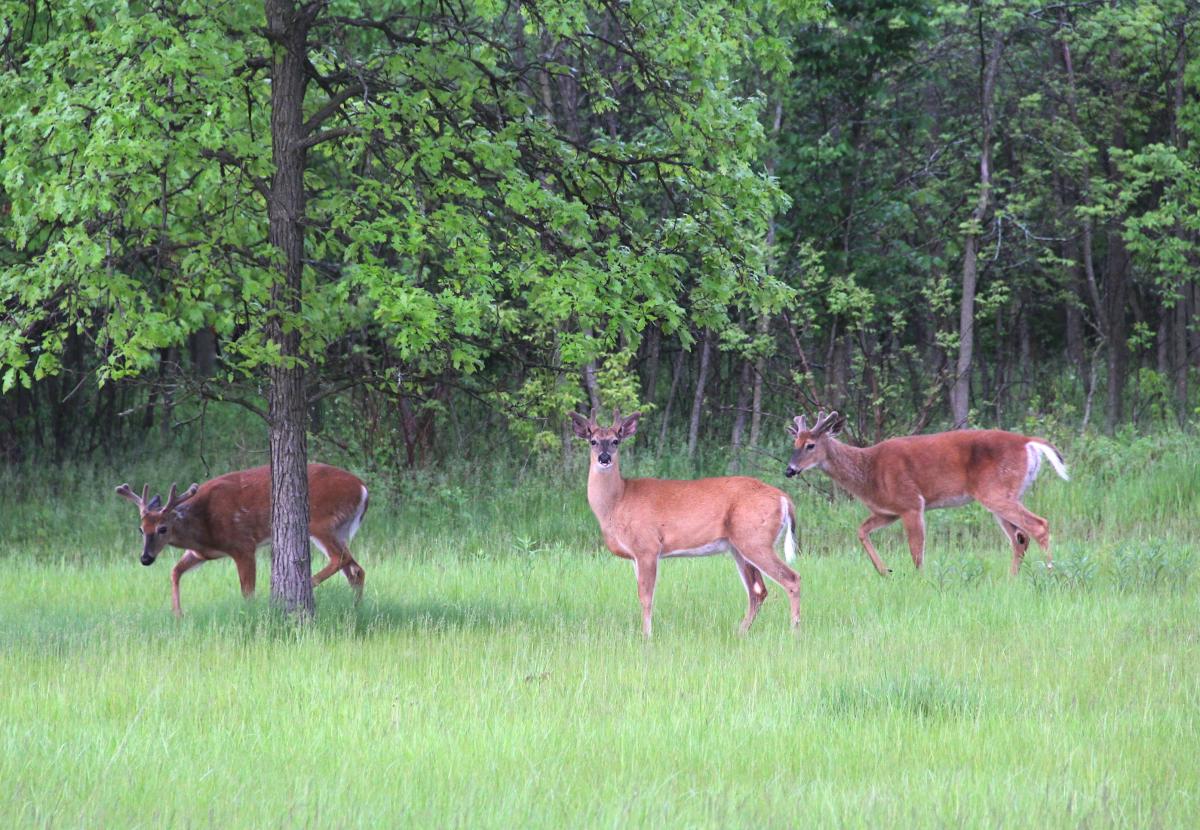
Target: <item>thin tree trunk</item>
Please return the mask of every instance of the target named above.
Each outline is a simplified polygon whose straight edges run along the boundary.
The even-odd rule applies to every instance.
[[[1186,425],[1188,417],[1188,354],[1187,331],[1190,319],[1188,312],[1188,274],[1180,275],[1176,301],[1172,309],[1171,341],[1170,345],[1174,400],[1177,418],[1181,426]],[[1187,28],[1184,21],[1180,21],[1177,30],[1177,55],[1173,94],[1172,129],[1172,143],[1181,153],[1187,150],[1189,142],[1188,131],[1181,129],[1180,124],[1186,100],[1185,90],[1186,72],[1189,60]],[[1186,230],[1176,223],[1175,234],[1180,237],[1193,237],[1190,241],[1195,242],[1195,231]],[[1194,271],[1195,261],[1189,256],[1189,270]]]
[[[667,437],[672,407],[683,370],[684,352],[681,348],[673,362],[672,379],[667,398],[663,411],[657,451],[660,455],[664,448]]]
[[[191,335],[190,341],[193,372],[197,378],[211,378],[215,372],[217,340],[215,330],[211,327],[206,326],[199,329]]]
[[[747,413],[751,391],[751,377],[754,370],[750,359],[742,359],[735,406],[736,410],[731,435],[731,450],[730,473],[736,473],[740,468],[740,452],[747,419]]]
[[[312,589],[308,528],[309,513],[306,431],[306,396],[304,370],[300,357],[301,282],[303,267],[306,197],[303,180],[307,154],[304,147],[303,102],[307,79],[306,43],[308,30],[322,4],[314,2],[299,9],[289,0],[265,0],[267,29],[274,56],[271,83],[271,122],[274,171],[269,198],[269,239],[279,254],[271,289],[271,307],[267,329],[268,337],[278,347],[280,359],[270,367],[269,409],[272,547],[271,602],[299,619],[312,618],[315,608]]]
[[[753,375],[752,407],[749,441],[750,448],[757,447],[760,439],[763,410],[762,405],[764,379],[766,368],[766,358],[761,352],[754,362]],[[756,331],[760,337],[764,337],[769,331],[769,316],[762,312],[757,320]]]
[[[164,350],[159,375],[162,388],[162,416],[159,426],[161,436],[164,441],[168,440],[171,432],[175,400],[174,398],[175,384],[179,359],[179,349],[175,346],[171,346]]]
[[[970,405],[970,383],[974,354],[974,307],[978,277],[977,263],[979,239],[991,199],[991,145],[994,116],[994,95],[997,71],[1004,44],[998,32],[993,39],[983,67],[981,90],[981,122],[979,196],[965,240],[962,270],[962,293],[960,306],[959,351],[954,382],[951,392],[951,408],[954,428],[965,428],[968,424]]]
[[[766,369],[766,356],[761,350],[753,365],[753,388],[751,398],[751,418],[749,440],[749,445],[752,449],[758,445],[761,432],[763,387]],[[766,239],[767,271],[774,273],[775,248],[777,235],[777,222],[773,214],[768,223]],[[782,128],[783,108],[782,95],[775,102],[769,138],[773,142],[777,140]],[[760,309],[757,313],[755,332],[759,340],[765,339],[770,329],[770,315]],[[768,175],[774,176],[778,161],[774,152],[766,157],[765,166]]]
[[[589,399],[592,415],[597,416],[600,411],[601,403],[599,388],[596,376],[597,372],[597,365],[594,359],[588,361],[583,368],[582,377]],[[590,338],[593,334],[592,327],[588,326],[583,328],[583,333]]]
[[[1108,232],[1108,248],[1106,280],[1108,298],[1107,309],[1108,352],[1106,396],[1106,431],[1111,435],[1124,418],[1124,393],[1128,363],[1126,308],[1128,292],[1128,257],[1120,229],[1114,228]]]
[[[1031,329],[1029,317],[1032,305],[1029,287],[1023,287],[1019,293],[1019,306],[1017,323],[1018,343],[1018,360],[1021,386],[1018,397],[1022,410],[1026,408],[1030,399],[1030,392],[1032,388],[1032,348]]]
[[[1189,365],[1200,356],[1200,322],[1196,319],[1200,311],[1200,284],[1193,282],[1184,287],[1185,296],[1189,297],[1188,304],[1188,318],[1187,335],[1188,347],[1187,352]]]
[[[646,336],[646,354],[643,364],[645,368],[642,397],[645,402],[654,402],[654,398],[657,392],[658,378],[660,366],[661,334],[659,326],[651,326]]]
[[[1186,423],[1188,414],[1188,355],[1187,330],[1190,320],[1188,309],[1188,297],[1185,291],[1177,300],[1173,310],[1174,317],[1172,351],[1172,361],[1174,376],[1174,392],[1177,413],[1181,427]]]
[[[688,459],[693,459],[697,448],[706,383],[710,368],[711,346],[711,335],[706,329],[702,336],[702,341],[698,374],[689,423],[689,430],[687,452]]]

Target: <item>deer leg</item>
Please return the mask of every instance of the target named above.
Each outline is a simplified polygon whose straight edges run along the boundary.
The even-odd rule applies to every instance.
[[[658,559],[657,554],[635,556],[634,562],[639,598],[642,607],[643,625],[643,634],[647,639],[651,636],[652,628],[651,620],[653,600],[656,580]]]
[[[322,534],[309,536],[315,545],[328,557],[327,565],[311,578],[311,585],[315,588],[337,571],[348,565],[351,560],[348,551],[333,537]]]
[[[256,565],[254,551],[231,556],[234,560],[237,568],[239,580],[243,597],[249,599],[253,597],[255,591],[256,577]]]
[[[739,629],[739,633],[743,635],[747,633],[767,595],[767,591],[761,573],[758,568],[748,562],[737,550],[733,548],[732,555],[746,590],[748,601],[748,609]]]
[[[878,573],[885,576],[892,571],[885,566],[870,540],[869,535],[876,530],[894,522],[899,518],[898,516],[875,513],[863,522],[858,531],[858,536]]]
[[[356,605],[361,601],[365,579],[365,571],[354,559],[351,558],[343,565],[341,569],[347,580],[354,592]]]
[[[906,512],[901,517],[906,533],[911,555],[915,566],[918,571],[922,568],[925,540],[925,525],[923,509],[918,509]]]
[[[769,542],[763,547],[748,547],[741,553],[749,563],[781,586],[788,594],[791,607],[791,627],[796,628],[800,622],[801,577],[779,559]]]
[[[1012,577],[1016,577],[1028,547],[1030,539],[1026,533],[1000,516],[993,514],[1012,546],[1013,554],[1011,569],[1010,573]]]
[[[1050,544],[1049,523],[1043,518],[1034,514],[1013,498],[1009,500],[981,502],[989,511],[1034,539],[1045,552],[1047,568],[1053,568]]]
[[[195,551],[188,549],[181,557],[171,571],[172,600],[172,610],[175,616],[181,618],[182,614],[180,602],[180,577],[187,571],[207,561]]]

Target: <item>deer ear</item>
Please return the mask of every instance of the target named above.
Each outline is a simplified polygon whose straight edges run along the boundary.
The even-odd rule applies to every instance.
[[[636,433],[640,412],[635,412],[621,421],[618,430],[618,438],[625,439],[631,437]]]
[[[831,417],[832,423],[828,431],[828,435],[836,435],[840,433],[846,422],[846,416],[842,415],[839,416],[835,411]]]
[[[577,437],[585,439],[589,438],[592,432],[593,427],[592,423],[577,412],[571,410],[570,415],[574,433]]]

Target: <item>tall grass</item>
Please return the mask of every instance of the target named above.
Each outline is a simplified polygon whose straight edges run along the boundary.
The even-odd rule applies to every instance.
[[[874,575],[853,534],[865,511],[812,474],[783,486],[797,499],[805,592],[803,628],[790,634],[783,592],[775,587],[748,638],[734,635],[746,598],[729,559],[666,561],[660,572],[653,641],[642,642],[632,573],[603,550],[584,496],[583,467],[566,474],[506,463],[372,481],[373,504],[353,549],[367,570],[367,597],[356,609],[344,581],[318,589],[318,620],[300,631],[273,616],[264,598],[242,602],[231,562],[208,564],[184,577],[182,622],[169,616],[167,563],[141,568],[132,508],[111,493],[116,483],[203,479],[181,458],[133,460],[128,469],[8,470],[0,484],[0,815],[9,826],[208,827],[514,826],[1183,827],[1200,822],[1200,621],[1195,529],[1200,526],[1200,452],[1182,436],[1120,442],[1093,440],[1065,447],[1073,481],[1043,475],[1026,502],[1052,522],[1057,568],[1047,572],[1035,547],[1016,581],[1006,576],[1010,548],[990,516],[977,506],[931,513],[926,570],[914,572],[899,529],[878,533],[880,552],[896,572],[885,580]],[[626,460],[631,473],[654,474],[670,466],[635,448]],[[783,485],[768,459],[759,475]]]

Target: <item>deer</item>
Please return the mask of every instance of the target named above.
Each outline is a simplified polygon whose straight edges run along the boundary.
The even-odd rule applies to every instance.
[[[976,500],[993,514],[1012,547],[1011,576],[1016,577],[1032,537],[1044,551],[1047,568],[1053,568],[1048,521],[1025,508],[1020,499],[1037,476],[1043,457],[1063,480],[1070,480],[1062,454],[1048,441],[1002,430],[961,430],[894,438],[861,449],[836,441],[846,417],[821,411],[811,429],[802,414],[787,429],[794,438],[793,453],[784,473],[789,478],[815,467],[824,472],[872,511],[858,530],[858,537],[880,576],[890,573],[870,540],[871,533],[900,519],[903,524],[914,565],[920,571],[924,555],[926,510],[961,506]]]
[[[588,502],[599,523],[604,542],[612,553],[633,563],[643,620],[643,636],[650,639],[652,628],[652,610],[659,559],[671,557],[704,556],[730,552],[747,593],[748,607],[738,631],[746,635],[767,595],[764,574],[785,589],[791,603],[791,627],[799,625],[801,578],[776,555],[775,546],[782,540],[788,562],[795,561],[795,511],[791,498],[780,490],[751,477],[723,477],[694,480],[672,480],[649,478],[624,479],[620,473],[619,445],[635,435],[641,412],[623,418],[614,410],[612,427],[599,426],[594,415],[585,419],[580,413],[571,412],[574,434],[590,444],[590,462],[587,483]]]
[[[116,487],[116,493],[136,504],[139,510],[139,530],[144,538],[140,564],[150,567],[167,544],[186,551],[171,570],[172,612],[181,618],[180,579],[184,573],[204,563],[227,556],[234,560],[243,596],[250,599],[254,595],[256,578],[255,549],[270,541],[270,470],[268,465],[221,475],[200,485],[193,484],[179,495],[173,483],[165,505],[159,496],[149,499],[149,484],[145,485],[139,497],[126,483]],[[328,557],[328,564],[311,578],[314,588],[340,569],[353,589],[356,603],[361,600],[366,571],[352,558],[348,545],[360,526],[368,505],[368,489],[360,479],[345,470],[314,462],[307,467],[310,505],[309,532],[311,541]]]

